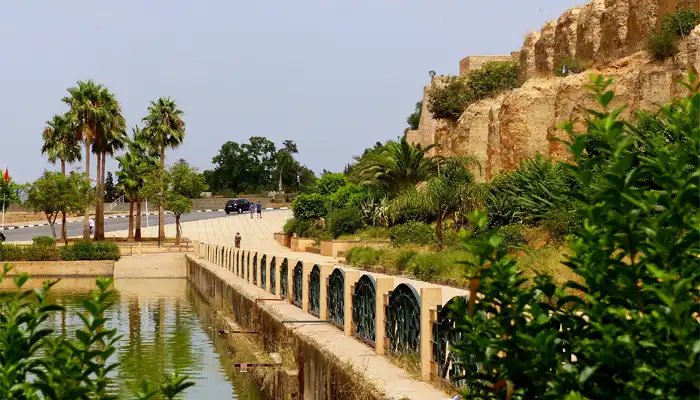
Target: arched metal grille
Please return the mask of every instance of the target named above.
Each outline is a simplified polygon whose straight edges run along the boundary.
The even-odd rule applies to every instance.
[[[303,267],[302,262],[297,262],[293,270],[293,289],[292,298],[293,304],[302,309],[303,283]]]
[[[352,302],[353,306],[353,324],[355,336],[370,344],[374,345],[376,337],[376,284],[374,278],[369,275],[363,275],[355,284]]]
[[[258,261],[257,254],[255,254],[253,258],[252,275],[252,280],[254,285],[258,284],[257,283],[257,277]]]
[[[288,284],[288,260],[285,258],[282,263],[281,267],[280,276],[280,293],[282,298],[286,299],[289,297],[288,290],[289,285]]]
[[[344,326],[344,274],[343,270],[339,268],[335,268],[328,279],[327,297],[328,317],[331,322],[336,325],[342,327]]]
[[[390,293],[386,307],[386,336],[388,343],[387,350],[397,353],[414,353],[419,351],[420,335],[420,299],[418,294],[413,286],[405,284],[400,284],[393,290]]]
[[[459,296],[451,299],[443,306],[438,306],[437,315],[437,321],[433,321],[432,338],[432,356],[433,360],[437,366],[438,377],[458,387],[464,387],[465,383],[463,379],[457,378],[465,375],[465,370],[454,363],[454,356],[450,349],[453,344],[461,339],[461,333],[455,329],[456,325],[456,321],[451,318],[452,310],[457,309],[466,310],[466,306],[467,298]]]
[[[272,294],[276,294],[276,258],[272,256],[270,263],[269,271],[270,279],[270,291]]]
[[[309,286],[308,290],[309,300],[309,312],[316,317],[320,317],[320,269],[319,265],[314,265],[310,273],[309,280]]]
[[[261,259],[260,266],[260,279],[261,287],[262,289],[266,289],[267,281],[266,283],[267,277],[267,270],[266,255],[263,255]]]

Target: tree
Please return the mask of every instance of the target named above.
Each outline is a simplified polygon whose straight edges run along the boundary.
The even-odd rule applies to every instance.
[[[95,240],[104,240],[104,203],[106,159],[107,155],[114,156],[115,152],[121,150],[125,147],[128,137],[126,133],[126,123],[124,118],[121,113],[121,108],[114,96],[107,91],[104,95],[103,103],[104,112],[97,126],[98,135],[93,143],[93,153],[97,155],[98,159],[97,172],[97,180],[98,184],[96,210]]]
[[[76,122],[69,113],[61,115],[55,115],[51,121],[47,121],[47,126],[45,127],[42,135],[43,139],[42,154],[47,154],[49,162],[53,164],[60,159],[62,175],[66,175],[66,164],[70,164],[82,160],[80,141],[77,132]],[[67,238],[67,232],[66,213],[63,211],[61,217],[62,238]]]
[[[110,203],[116,200],[118,196],[117,195],[117,189],[114,182],[114,178],[112,172],[108,171],[106,174],[105,185],[105,201],[110,202]]]
[[[188,198],[172,190],[165,193],[165,208],[172,212],[175,217],[176,223],[176,244],[180,243],[182,232],[180,220],[181,215],[191,212],[192,208],[192,201]]]
[[[426,157],[427,153],[432,149],[432,145],[425,147],[409,144],[404,137],[400,142],[389,142],[384,146],[368,151],[359,160],[353,169],[351,180],[356,183],[367,186],[375,186],[379,188],[390,197],[394,197],[399,193],[429,179],[437,174],[437,164],[435,158]]]
[[[19,194],[22,186],[16,183],[11,179],[8,183],[0,176],[0,209],[7,210],[10,204],[17,203],[21,202]]]
[[[283,186],[283,176],[285,170],[289,171],[293,170],[295,165],[295,161],[292,155],[298,153],[298,149],[296,143],[290,140],[285,140],[281,149],[277,153],[275,158],[277,166],[279,183],[278,186],[278,190],[280,193],[284,193]]]
[[[399,194],[390,205],[391,214],[395,216],[400,214],[404,210],[410,210],[421,209],[425,214],[436,216],[435,236],[438,246],[442,246],[444,220],[450,216],[459,216],[483,207],[487,193],[486,186],[476,183],[473,175],[470,171],[474,166],[478,166],[478,161],[472,157],[457,157],[440,160],[440,174],[431,178],[423,186],[410,188]]]
[[[77,86],[68,88],[69,95],[61,99],[64,103],[68,104],[70,108],[69,112],[71,120],[75,121],[78,140],[84,140],[85,144],[85,172],[87,177],[90,178],[90,161],[91,143],[97,139],[99,134],[98,125],[102,120],[105,113],[104,105],[109,94],[104,86],[94,83],[91,79],[86,82],[78,81]],[[87,240],[90,236],[88,207],[84,211],[83,238]],[[98,176],[97,182],[98,202],[100,201],[99,196],[101,187]],[[99,203],[95,206],[99,209]]]
[[[419,126],[419,123],[421,118],[422,110],[422,105],[423,103],[424,102],[420,101],[415,104],[415,109],[413,113],[407,118],[407,122],[410,130],[417,130]]]
[[[216,156],[211,161],[216,166],[213,171],[205,172],[210,189],[216,191],[227,189],[237,193],[246,192],[251,193],[260,191],[269,188],[270,177],[275,169],[275,158],[277,154],[274,143],[264,137],[254,136],[249,139],[249,143],[240,144],[232,141],[224,143]]]
[[[55,221],[58,215],[73,212],[81,212],[85,209],[86,205],[90,203],[92,191],[89,180],[82,173],[72,172],[68,177],[61,173],[45,171],[41,177],[31,184],[28,190],[25,205],[27,208],[35,212],[43,212],[50,226],[54,238],[56,238]],[[63,237],[64,243],[67,243],[67,237],[64,233]]]
[[[171,190],[189,199],[199,198],[202,192],[206,191],[208,187],[206,183],[203,175],[199,173],[197,168],[191,167],[187,161],[181,159],[169,167],[168,173],[170,180]]]
[[[323,175],[317,182],[316,188],[317,192],[323,196],[329,196],[336,192],[340,188],[348,184],[348,182],[345,176],[341,173],[327,173]]]
[[[142,119],[145,124],[143,132],[146,142],[150,144],[153,148],[158,149],[160,153],[160,167],[159,172],[161,177],[160,182],[161,186],[160,197],[164,196],[164,186],[163,177],[165,173],[165,152],[166,148],[177,148],[182,144],[185,134],[185,124],[182,118],[183,112],[171,98],[162,97],[155,101],[152,101],[148,111],[148,115]],[[159,242],[165,238],[164,221],[164,209],[161,199],[159,209]]]
[[[158,163],[157,156],[153,150],[149,148],[144,139],[142,133],[138,127],[133,127],[133,138],[129,140],[127,153],[116,158],[119,163],[120,169],[117,173],[119,189],[124,192],[130,203],[129,227],[128,239],[141,240],[141,198],[140,193],[145,181],[147,174],[157,168]],[[134,205],[136,205],[136,220],[134,225]]]

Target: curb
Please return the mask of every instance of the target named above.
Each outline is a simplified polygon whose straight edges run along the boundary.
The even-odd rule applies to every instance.
[[[0,231],[14,230],[19,229],[35,227],[49,226],[49,223],[43,223],[41,224],[17,225],[0,228]],[[200,210],[192,210],[191,213],[198,212],[196,213],[209,212],[224,212],[224,209],[204,209]],[[105,216],[105,219],[109,219],[122,218],[129,217],[128,213],[123,215],[115,215]],[[275,208],[269,207],[264,209],[267,211],[272,210],[286,210],[290,207],[285,207]],[[158,212],[151,212],[149,213],[143,213],[140,215],[144,216],[148,215],[150,216],[154,215],[158,215]],[[56,225],[61,225],[57,220]],[[172,214],[166,211],[165,214]],[[68,221],[69,223],[78,221]]]

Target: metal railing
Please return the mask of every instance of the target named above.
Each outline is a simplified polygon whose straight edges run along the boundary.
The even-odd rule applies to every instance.
[[[123,195],[117,199],[106,207],[106,211],[110,211],[120,204],[124,204],[125,200],[125,196]]]

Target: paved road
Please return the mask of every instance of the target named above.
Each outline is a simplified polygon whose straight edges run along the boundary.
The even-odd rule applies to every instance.
[[[34,236],[51,236],[51,231],[49,226],[42,226],[40,227],[34,227],[3,231],[7,238],[7,242],[14,241],[31,241]],[[181,216],[181,222],[194,221],[221,218],[238,218],[249,214],[235,214],[227,215],[222,211],[214,211],[212,212],[195,212]],[[124,230],[128,230],[128,217],[121,218],[105,219],[105,232],[110,232]],[[68,222],[67,227],[69,237],[82,235],[83,225],[83,220],[75,222]],[[148,217],[149,227],[158,226],[159,219],[157,215],[150,215]],[[165,214],[165,224],[175,224],[175,218],[171,215]],[[61,225],[57,220],[56,227],[57,235],[60,235]],[[146,228],[146,216],[142,216],[142,228]],[[276,212],[279,210],[269,210],[264,213]]]

